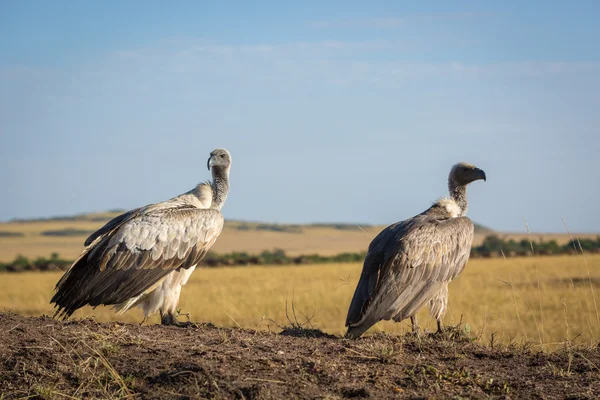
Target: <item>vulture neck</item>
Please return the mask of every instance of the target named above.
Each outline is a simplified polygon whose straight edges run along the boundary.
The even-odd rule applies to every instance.
[[[229,173],[228,169],[224,169],[219,167],[213,167],[212,170],[213,181],[212,182],[212,189],[213,195],[211,208],[221,210],[227,197],[229,186]]]
[[[448,182],[448,186],[451,199],[455,201],[460,208],[461,212],[460,216],[465,216],[467,212],[468,206],[466,191],[466,185],[461,185],[455,180],[451,177]]]

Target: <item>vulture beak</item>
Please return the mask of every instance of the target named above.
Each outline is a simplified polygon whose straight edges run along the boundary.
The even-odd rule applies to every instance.
[[[213,156],[211,155],[208,160],[207,163],[207,167],[209,171],[214,163]]]
[[[475,180],[482,179],[485,181],[486,181],[486,175],[484,171],[478,168],[475,168],[474,172],[475,176]]]

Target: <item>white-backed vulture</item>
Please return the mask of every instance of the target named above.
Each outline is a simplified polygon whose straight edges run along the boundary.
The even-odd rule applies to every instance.
[[[142,307],[146,317],[160,311],[161,323],[167,325],[187,325],[176,319],[176,310],[182,286],[186,283],[198,263],[216,241],[223,228],[224,220],[221,210],[228,195],[231,157],[226,149],[216,149],[210,153],[207,165],[212,174],[213,181],[201,183],[190,191],[166,201],[141,207],[117,216],[87,238],[83,252],[56,285],[56,292],[51,301],[57,309],[55,315],[66,319],[83,306],[112,305],[120,314],[135,306]]]
[[[447,309],[448,293],[448,283],[458,276],[469,259],[475,225],[465,216],[467,209],[466,186],[473,181],[486,178],[485,172],[468,163],[460,163],[453,166],[449,174],[448,183],[450,197],[441,199],[419,215],[404,221],[388,226],[371,242],[364,263],[362,273],[349,308],[346,322],[347,330],[346,337],[357,338],[380,320],[392,320],[399,322],[410,317],[414,332],[418,331],[416,313],[429,302],[430,314],[437,320],[438,330],[442,330],[441,321]]]

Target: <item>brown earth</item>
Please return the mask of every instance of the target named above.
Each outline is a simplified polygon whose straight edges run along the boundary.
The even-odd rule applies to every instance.
[[[0,313],[0,399],[33,398],[43,399],[74,398],[142,398],[146,399],[229,398],[247,399],[320,398],[409,398],[413,399],[462,398],[487,398],[590,399],[600,397],[600,349],[566,347],[551,354],[534,351],[522,345],[505,347],[480,345],[464,335],[460,328],[450,328],[442,335],[425,334],[420,337],[378,334],[352,341],[306,329],[287,329],[280,333],[260,332],[203,325],[184,328],[94,322],[90,320],[62,322],[45,317],[27,318],[11,313]]]

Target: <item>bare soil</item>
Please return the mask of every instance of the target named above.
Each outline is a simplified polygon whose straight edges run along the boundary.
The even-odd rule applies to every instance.
[[[76,398],[112,398],[177,399],[200,398],[267,399],[310,398],[331,399],[356,398],[398,398],[421,399],[476,398],[592,399],[600,397],[600,348],[574,348],[567,345],[563,349],[550,354],[535,351],[524,346],[482,346],[462,333],[460,328],[449,329],[442,335],[424,334],[420,337],[377,334],[353,341],[307,329],[288,329],[278,333],[216,327],[208,324],[185,328],[95,322],[91,320],[60,322],[47,317],[29,318],[10,313],[0,313],[0,399],[33,398],[43,399]]]

